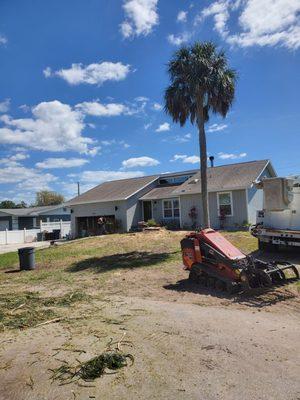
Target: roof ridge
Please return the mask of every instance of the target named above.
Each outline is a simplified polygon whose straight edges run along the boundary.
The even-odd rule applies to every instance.
[[[225,167],[235,165],[247,164],[251,163],[264,162],[270,162],[270,159],[262,159],[258,160],[255,160],[239,162],[227,164],[218,165],[213,167],[207,167],[210,168],[214,168]]]

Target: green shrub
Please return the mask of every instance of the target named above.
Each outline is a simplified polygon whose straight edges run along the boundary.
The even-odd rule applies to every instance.
[[[154,219],[149,219],[147,222],[147,226],[150,227],[154,227],[158,226],[158,225]]]

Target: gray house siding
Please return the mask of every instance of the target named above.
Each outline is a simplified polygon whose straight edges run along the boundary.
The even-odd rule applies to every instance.
[[[247,219],[247,202],[246,193],[244,189],[240,190],[236,190],[232,191],[232,200],[233,216],[227,216],[224,222],[224,227],[233,227],[237,224],[238,225],[242,225]],[[189,215],[192,207],[196,207],[197,218],[195,222],[197,227],[201,227],[202,215],[201,194],[193,194],[189,195],[180,196],[181,212],[181,222],[182,228],[192,228],[192,221]],[[216,229],[220,228],[220,222],[218,214],[217,195],[218,192],[210,192],[209,195],[209,206],[210,218],[211,226]]]
[[[143,203],[138,199],[147,193],[151,190],[156,186],[156,181],[147,186],[147,187],[141,190],[137,193],[129,198],[126,202],[127,212],[127,230],[129,230],[138,226],[138,222],[143,220]]]
[[[192,194],[190,195],[180,196],[181,218],[181,227],[184,229],[191,229],[194,227],[192,226],[193,222],[189,215],[192,208],[195,208],[196,210],[197,217],[195,221],[194,220],[195,224],[194,228],[199,227],[200,227],[202,218],[201,195],[199,194]]]
[[[114,215],[116,220],[119,220],[121,223],[121,230],[126,231],[127,229],[127,214],[126,201],[115,201],[111,202],[107,202],[76,205],[72,206],[71,221],[71,229],[72,233],[75,237],[78,235],[77,228],[76,217],[82,217],[105,216]]]

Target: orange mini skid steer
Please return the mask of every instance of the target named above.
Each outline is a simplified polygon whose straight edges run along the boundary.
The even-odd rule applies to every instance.
[[[299,273],[297,268],[293,264],[278,261],[266,262],[244,254],[220,234],[212,229],[204,229],[197,233],[191,233],[181,240],[182,257],[185,269],[190,271],[189,278],[194,281],[208,287],[235,292],[251,288],[264,287],[299,279]]]

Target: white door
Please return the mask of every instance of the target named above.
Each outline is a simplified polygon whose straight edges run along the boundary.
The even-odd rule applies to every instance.
[[[0,220],[0,231],[6,231],[4,230],[9,229],[9,221],[7,220]]]

